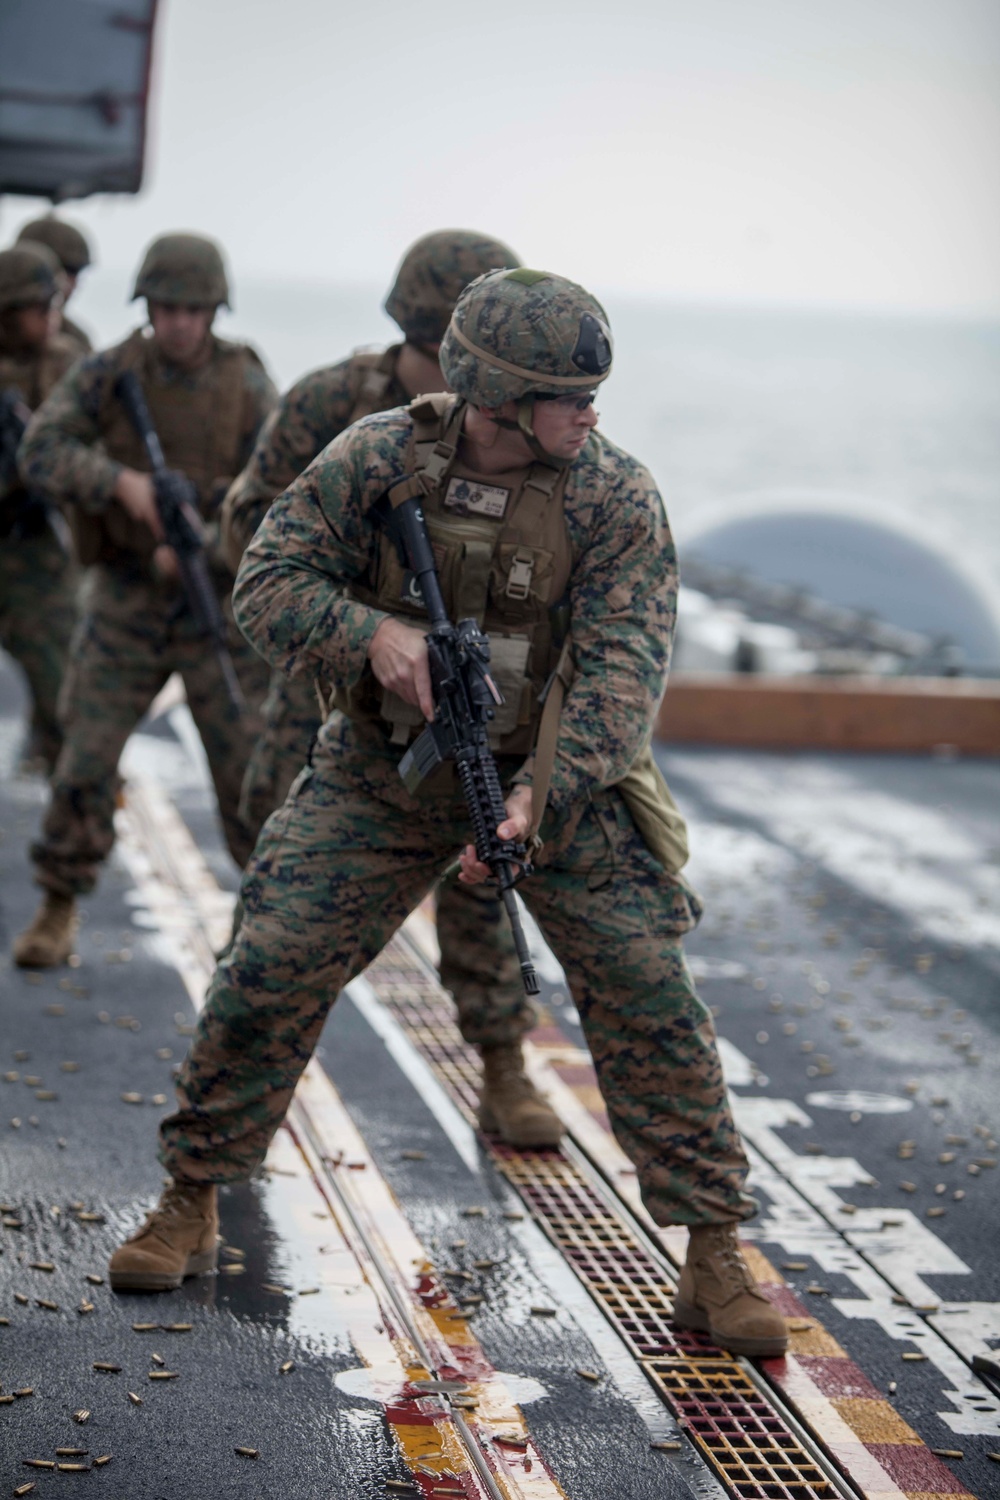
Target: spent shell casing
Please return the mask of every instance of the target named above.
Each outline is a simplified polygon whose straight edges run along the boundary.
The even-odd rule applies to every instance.
[[[178,1378],[180,1373],[163,1369],[150,1372],[148,1378],[151,1380],[172,1380]]]
[[[55,1268],[54,1264],[50,1262],[35,1261],[37,1262],[29,1262],[30,1268],[50,1273],[54,1272]]]
[[[138,1333],[145,1333],[159,1330],[161,1325],[154,1323],[132,1323],[132,1330]]]
[[[13,1495],[19,1497],[27,1495],[35,1489],[36,1485],[34,1481],[30,1481],[16,1487],[13,1491]]]
[[[585,1368],[576,1368],[576,1374],[583,1379],[592,1382],[597,1382],[601,1379],[599,1373]]]
[[[15,1389],[12,1394],[18,1398],[24,1398],[33,1396],[35,1390],[31,1387],[27,1387],[25,1388]]]
[[[59,1311],[59,1304],[49,1299],[36,1298],[35,1301],[37,1306],[45,1310],[55,1311]]]
[[[551,1317],[556,1315],[557,1309],[544,1306],[531,1306],[530,1311],[531,1315],[536,1316]]]
[[[23,1466],[46,1470],[53,1470],[55,1467],[55,1460],[39,1459],[26,1459],[22,1460]]]
[[[28,1296],[22,1293],[14,1292],[13,1295],[15,1302],[22,1306],[26,1306],[29,1304],[30,1300]]]
[[[104,1278],[101,1276],[94,1273],[87,1273],[85,1279],[89,1284],[97,1286],[104,1284]]]
[[[111,1461],[112,1455],[108,1454],[97,1456],[92,1460],[92,1467],[102,1467]]]
[[[8,1405],[13,1404],[15,1399],[13,1395],[11,1394],[4,1395],[0,1393],[0,1405]]]
[[[913,1351],[906,1351],[901,1354],[902,1360],[910,1362],[921,1362],[927,1360],[927,1355],[921,1352]]]
[[[245,1265],[237,1262],[233,1262],[218,1267],[220,1274],[234,1275],[243,1274],[246,1269]]]
[[[279,1374],[286,1375],[292,1372],[295,1368],[295,1361],[289,1360],[280,1365]]]
[[[683,1444],[679,1441],[673,1440],[659,1440],[650,1442],[650,1447],[654,1450],[675,1452],[681,1450]]]
[[[400,1152],[400,1160],[417,1161],[427,1160],[427,1153],[420,1150],[404,1150]]]
[[[57,1471],[62,1472],[88,1472],[90,1468],[90,1464],[74,1462],[61,1462],[56,1465]]]
[[[178,1322],[161,1326],[164,1331],[178,1333],[189,1332],[193,1330],[193,1323]]]
[[[103,1224],[105,1220],[103,1214],[91,1211],[78,1212],[76,1216],[79,1223],[86,1223]]]
[[[79,1409],[71,1414],[74,1421],[80,1425],[86,1424],[89,1420],[91,1413],[89,1409]]]
[[[135,1406],[139,1406],[143,1404],[143,1399],[136,1393],[132,1391],[128,1391],[127,1394],[129,1402]]]
[[[35,1099],[42,1102],[51,1102],[58,1099],[58,1094],[54,1091],[45,1089],[35,1090]]]
[[[485,1207],[479,1206],[473,1206],[462,1209],[462,1215],[466,1217],[488,1217],[488,1211]]]
[[[166,1362],[162,1355],[157,1352],[153,1352],[150,1357],[153,1364],[161,1368],[165,1366]]]
[[[258,1459],[260,1456],[259,1450],[246,1446],[236,1446],[234,1450],[237,1455],[254,1459]]]
[[[86,1299],[83,1299],[76,1309],[79,1315],[86,1315],[94,1310],[94,1304]]]
[[[94,1361],[92,1367],[95,1371],[109,1373],[120,1373],[122,1367],[112,1362],[104,1361]]]

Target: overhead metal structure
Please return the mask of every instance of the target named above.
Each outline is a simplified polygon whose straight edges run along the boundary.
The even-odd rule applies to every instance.
[[[137,193],[142,183],[156,0],[5,0],[0,9],[0,192],[48,198],[57,203],[101,192]]]

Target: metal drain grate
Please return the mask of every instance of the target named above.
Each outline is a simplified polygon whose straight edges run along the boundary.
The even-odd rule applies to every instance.
[[[642,1363],[648,1377],[681,1418],[691,1436],[738,1497],[768,1496],[780,1500],[811,1500],[815,1496],[836,1497],[837,1493],[823,1471],[804,1454],[798,1441],[747,1374],[732,1362],[703,1364],[670,1360],[649,1360]]]
[[[557,1151],[522,1152],[491,1142],[491,1151],[507,1178],[514,1185],[638,1359],[667,1356],[730,1360],[702,1334],[673,1328],[673,1289],[656,1261],[584,1179],[573,1164]]]
[[[571,1160],[559,1150],[524,1152],[487,1140],[490,1154],[640,1363],[640,1367],[732,1495],[742,1500],[836,1500],[840,1493],[739,1362],[698,1333],[675,1329],[672,1322],[673,1285],[663,1266]],[[460,1036],[448,997],[406,941],[397,936],[367,972],[381,1003],[390,1011],[467,1119],[474,1123],[479,1080],[478,1057]]]

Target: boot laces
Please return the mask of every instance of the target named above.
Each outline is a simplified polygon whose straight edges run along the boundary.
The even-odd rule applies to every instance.
[[[699,1258],[711,1260],[719,1280],[735,1290],[754,1290],[755,1282],[740,1249],[735,1232],[728,1226],[719,1226],[718,1230],[713,1232]]]
[[[159,1202],[149,1213],[140,1233],[156,1232],[162,1228],[167,1228],[171,1221],[184,1218],[198,1205],[198,1195],[200,1190],[197,1185],[172,1181],[164,1191]]]
[[[520,1047],[506,1046],[489,1050],[488,1062],[484,1059],[485,1080],[488,1087],[496,1088],[515,1093],[523,1097],[536,1097],[537,1092],[525,1072],[523,1056]]]

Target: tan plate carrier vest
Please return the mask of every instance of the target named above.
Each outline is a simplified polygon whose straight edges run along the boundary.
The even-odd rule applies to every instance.
[[[140,380],[168,465],[185,474],[197,490],[203,517],[211,520],[214,502],[241,466],[247,362],[256,357],[244,346],[216,340],[207,376],[194,391],[180,382],[165,382],[157,366],[153,341],[137,329],[121,347],[114,371],[108,378],[98,414],[102,448],[108,457],[134,470],[149,473],[151,467],[142,443],[113,391],[117,375],[130,368]],[[87,515],[76,505],[70,509],[79,560],[86,566],[99,561],[112,562],[126,553],[149,560],[156,543],[148,527],[133,520],[114,499],[101,515]]]
[[[496,754],[534,755],[532,834],[538,834],[555,758],[563,700],[572,682],[571,636],[558,640],[554,609],[566,596],[574,559],[564,513],[564,495],[570,468],[537,462],[504,475],[479,475],[461,463],[457,451],[465,404],[452,395],[437,394],[418,398],[407,409],[414,425],[405,461],[406,475],[417,481],[446,606],[452,620],[474,617],[490,638],[492,674],[505,700],[491,727],[490,740]],[[686,827],[655,762],[649,740],[618,787],[651,854],[670,871],[680,870],[688,856]],[[351,596],[412,626],[426,623],[426,612],[386,531],[379,533],[374,582],[350,584]],[[403,745],[424,723],[420,711],[380,686],[368,667],[356,685],[336,692],[335,705],[353,719],[392,725],[391,742]],[[408,478],[392,486],[391,500],[405,500]]]

